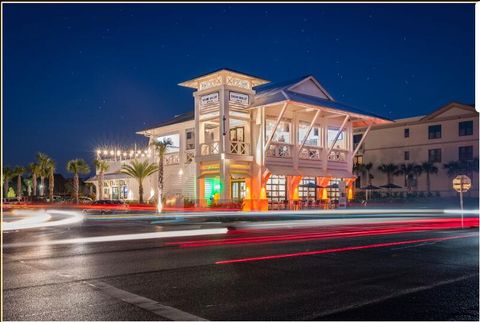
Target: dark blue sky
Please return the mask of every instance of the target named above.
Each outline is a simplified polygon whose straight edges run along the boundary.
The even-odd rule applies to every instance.
[[[33,160],[36,152],[43,151],[55,158],[59,172],[65,173],[66,160],[81,157],[91,162],[97,145],[114,144],[130,146],[133,142],[146,143],[134,132],[193,108],[191,90],[177,86],[179,82],[221,67],[228,67],[274,81],[286,80],[312,73],[337,100],[393,118],[404,117],[428,112],[453,100],[468,103],[474,103],[474,4],[357,4],[269,4],[222,4],[214,5],[168,4],[4,4],[4,165],[26,164]]]

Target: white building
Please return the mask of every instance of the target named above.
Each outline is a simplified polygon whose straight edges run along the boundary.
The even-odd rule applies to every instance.
[[[387,184],[386,174],[378,170],[378,165],[392,163],[398,165],[412,163],[420,164],[428,161],[433,162],[438,169],[438,174],[430,175],[431,185],[431,191],[436,194],[447,195],[455,195],[456,193],[452,188],[452,176],[449,176],[443,165],[453,161],[469,161],[479,157],[479,115],[473,106],[459,103],[452,102],[434,111],[430,114],[395,120],[395,123],[376,125],[371,128],[366,139],[358,151],[356,158],[356,162],[373,164],[371,172],[373,176],[372,183],[376,186]],[[427,192],[427,179],[425,174],[420,174],[413,182],[413,191]],[[393,176],[393,183],[405,188],[395,191],[406,191],[406,178],[402,175]],[[472,175],[472,195],[478,195],[478,172]],[[359,128],[355,130],[354,141],[358,142],[367,128]],[[365,173],[357,180],[357,187],[369,184]]]
[[[222,69],[179,84],[194,89],[194,111],[176,116],[171,120],[137,132],[147,137],[150,143],[155,140],[171,139],[174,143],[165,157],[165,190],[167,199],[182,198],[194,199],[197,205],[206,206],[215,203],[242,201],[244,209],[261,210],[293,202],[300,199],[338,199],[344,184],[348,193],[356,178],[351,174],[354,155],[353,132],[355,128],[390,123],[390,121],[377,115],[337,102],[313,76],[302,77],[292,81],[272,84],[263,79],[228,69]],[[106,176],[107,185],[124,186],[122,197],[138,198],[136,187],[131,179],[118,172],[122,164],[133,158],[146,158],[156,163],[156,155],[147,149],[143,154],[133,151],[99,151],[98,157],[115,157]],[[154,198],[156,174],[145,181],[145,199]],[[97,176],[89,180],[98,185]],[[110,193],[106,198],[113,197]]]

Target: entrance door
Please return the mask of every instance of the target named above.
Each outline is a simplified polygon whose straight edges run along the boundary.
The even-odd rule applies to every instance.
[[[246,186],[245,181],[241,180],[242,181],[238,180],[239,181],[232,181],[231,184],[231,196],[232,200],[239,201],[243,200],[245,198],[245,194]]]

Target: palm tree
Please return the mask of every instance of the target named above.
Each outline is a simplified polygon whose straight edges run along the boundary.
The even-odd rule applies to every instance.
[[[99,196],[99,200],[103,200],[103,192],[104,178],[104,174],[107,170],[108,172],[109,167],[108,163],[104,160],[96,159],[94,162],[98,176]]]
[[[67,166],[67,171],[68,171],[74,174],[73,187],[73,192],[75,199],[75,201],[78,205],[79,201],[79,174],[87,174],[91,171],[87,163],[82,159],[75,159],[73,160],[68,161]]]
[[[48,174],[49,178],[49,198],[50,202],[53,202],[54,184],[54,178],[55,166],[55,162],[52,158],[48,158],[45,165],[46,166],[46,170]]]
[[[164,162],[164,156],[167,150],[173,143],[171,139],[164,139],[161,141],[155,141],[150,144],[158,153],[158,174],[157,191],[158,189],[157,196],[157,211],[160,213],[163,207],[162,202],[163,196]]]
[[[4,197],[7,198],[7,196],[9,188],[9,181],[14,177],[14,173],[12,169],[8,167],[4,167],[3,170],[3,181],[4,189],[3,187],[4,193]]]
[[[139,202],[143,204],[143,180],[150,175],[158,171],[158,166],[152,163],[149,163],[148,160],[141,162],[135,159],[130,164],[126,164],[122,165],[121,172],[126,174],[133,178],[137,179],[139,186]]]
[[[398,171],[399,169],[398,165],[391,163],[387,163],[389,164],[383,164],[378,167],[378,170],[386,174],[387,176],[387,184],[392,184],[393,178],[394,175],[398,175]]]
[[[443,164],[443,168],[447,170],[447,174],[451,177],[455,176],[460,173],[462,172],[460,163],[457,161],[450,161],[450,162]]]
[[[41,172],[40,166],[36,163],[33,163],[33,162],[29,164],[28,169],[32,176],[32,182],[33,196],[36,196],[37,194],[37,179]]]
[[[20,200],[22,196],[22,175],[24,174],[25,170],[25,168],[21,166],[16,166],[13,171],[13,177],[17,177],[17,192],[16,190],[17,199]]]
[[[399,168],[394,175],[404,175],[404,181],[408,191],[411,191],[413,186],[413,179],[420,175],[422,171],[422,167],[414,163],[408,163],[404,164],[401,164]]]
[[[430,196],[431,190],[430,175],[432,174],[436,174],[438,173],[438,169],[433,162],[423,162],[421,165],[422,173],[423,171],[426,175],[427,191],[427,192]]]
[[[44,153],[39,152],[38,154],[37,152],[37,160],[40,170],[39,169],[40,181],[40,196],[44,196],[45,181],[45,177],[49,175],[48,170],[48,168],[49,156]]]

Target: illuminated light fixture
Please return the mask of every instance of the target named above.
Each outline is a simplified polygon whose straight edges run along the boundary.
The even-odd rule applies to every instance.
[[[225,160],[225,153],[221,153],[221,159],[224,160]]]
[[[121,151],[119,149],[117,152],[118,157],[119,156],[121,155]]]
[[[104,155],[107,155],[108,153],[107,149],[106,151],[105,149],[103,152]]]
[[[97,150],[97,152],[96,150],[97,154],[101,154],[101,150]]]
[[[113,155],[115,154],[113,150],[111,150],[110,153],[110,155],[114,156]]]
[[[150,193],[150,200],[155,194],[155,192],[153,188],[151,188]]]
[[[126,157],[127,155],[126,151],[125,153],[124,151],[123,156]]]
[[[130,150],[130,154],[134,154],[134,151],[132,150]]]
[[[182,168],[178,171],[178,175],[182,176],[184,173],[183,169]]]

